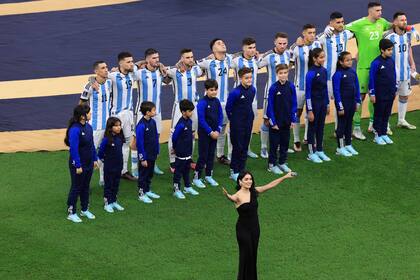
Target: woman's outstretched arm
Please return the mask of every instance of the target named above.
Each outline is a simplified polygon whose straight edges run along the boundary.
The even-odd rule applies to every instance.
[[[255,188],[258,193],[262,193],[277,186],[279,184],[286,179],[294,177],[294,176],[291,171],[285,175],[277,179],[276,179],[269,183],[265,185],[261,186]]]

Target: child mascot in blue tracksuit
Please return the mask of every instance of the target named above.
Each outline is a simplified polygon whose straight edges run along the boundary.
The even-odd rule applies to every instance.
[[[117,198],[121,176],[121,172],[123,168],[123,158],[122,147],[125,142],[124,135],[121,128],[121,121],[116,117],[109,117],[107,121],[104,136],[99,146],[98,157],[104,164],[104,210],[109,213],[113,213],[115,209],[122,212],[125,209],[117,202]]]
[[[369,75],[369,92],[371,100],[374,105],[374,118],[373,127],[375,131],[375,135],[374,142],[380,145],[392,144],[393,142],[387,134],[387,129],[389,118],[391,114],[393,102],[396,95],[397,88],[395,67],[395,63],[392,56],[394,45],[389,39],[382,39],[379,44],[379,46],[381,53],[371,64]]]
[[[352,146],[352,125],[354,113],[355,113],[361,104],[361,100],[358,77],[355,70],[351,68],[352,66],[352,57],[350,53],[346,51],[342,51],[338,57],[336,71],[332,78],[333,91],[338,122],[337,121],[336,135],[338,147],[337,146],[336,154],[347,157],[359,154]]]
[[[268,95],[267,116],[270,124],[269,131],[269,140],[270,146],[268,164],[268,171],[277,174],[281,174],[284,172],[289,172],[292,170],[286,165],[288,147],[290,139],[290,128],[296,124],[297,120],[296,114],[297,108],[297,103],[296,90],[294,84],[288,81],[288,65],[284,64],[278,64],[276,68],[277,81],[270,87]]]
[[[199,155],[195,169],[195,173],[193,183],[197,188],[204,188],[205,186],[201,179],[202,171],[205,166],[205,182],[214,187],[218,186],[218,184],[213,178],[213,167],[218,137],[223,125],[223,110],[220,101],[217,97],[217,93],[218,85],[216,80],[209,79],[204,82],[205,94],[199,101],[197,105],[198,125],[198,150]]]
[[[145,101],[140,104],[140,110],[143,116],[136,126],[136,145],[139,163],[138,167],[139,175],[138,179],[139,201],[148,204],[153,202],[152,199],[159,199],[161,196],[151,191],[151,181],[153,177],[155,165],[155,162],[159,153],[159,137],[156,123],[153,118],[156,114],[156,107],[154,103],[149,101]]]
[[[256,91],[252,84],[252,69],[245,67],[238,71],[238,74],[241,84],[230,92],[227,101],[225,109],[230,122],[230,137],[232,145],[232,156],[230,165],[231,171],[231,178],[236,182],[240,172],[245,170],[248,148],[251,136],[254,117],[252,106],[253,101],[255,97]]]
[[[193,195],[198,195],[199,193],[191,186],[190,177],[190,168],[192,159],[192,155],[194,136],[192,128],[192,122],[191,118],[195,107],[193,103],[186,99],[180,101],[179,105],[182,116],[178,121],[176,125],[172,136],[173,150],[171,152],[175,154],[175,170],[173,178],[173,193],[176,198],[181,199],[185,199],[185,195],[182,193],[180,188],[181,178],[183,178],[185,186],[184,192]]]
[[[66,136],[64,141],[66,145],[70,147],[69,165],[71,180],[71,187],[68,196],[67,204],[68,208],[68,215],[67,219],[78,224],[82,221],[77,214],[76,207],[78,197],[80,197],[81,205],[81,216],[84,216],[89,219],[95,219],[95,216],[88,210],[89,202],[89,194],[90,182],[94,167],[97,168],[97,156],[93,139],[93,130],[91,126],[88,122],[91,117],[90,107],[86,103],[75,107],[66,132]]]
[[[309,151],[308,160],[317,163],[321,163],[324,161],[330,161],[330,158],[323,152],[323,141],[325,120],[326,116],[329,112],[329,100],[327,88],[327,71],[323,66],[325,59],[325,54],[323,50],[319,48],[316,48],[310,51],[308,63],[308,71],[306,75],[306,86],[305,91],[306,105],[306,109],[308,113],[308,147]]]

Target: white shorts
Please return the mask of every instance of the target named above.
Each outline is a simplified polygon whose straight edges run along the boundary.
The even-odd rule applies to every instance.
[[[158,133],[159,134],[161,134],[162,124],[162,118],[161,113],[157,114],[152,118],[155,120]],[[137,113],[139,114],[136,117],[136,126],[143,116],[141,113]],[[134,136],[135,134],[135,128],[134,130]]]
[[[93,137],[95,148],[98,149],[104,136],[104,134],[105,130],[94,130],[93,133]]]
[[[410,80],[406,80],[404,81],[398,81],[397,84],[398,89],[397,90],[397,95],[402,96],[409,96],[411,93],[412,92]]]
[[[297,99],[297,109],[303,109],[305,104],[305,91],[297,90],[296,89]]]
[[[123,133],[126,139],[131,138],[131,137],[133,134],[134,129],[134,125],[133,112],[130,110],[123,110],[116,115],[116,117],[120,119]]]
[[[331,101],[334,97],[333,92],[332,80],[327,80],[327,84],[328,96]]]
[[[171,117],[171,131],[173,132],[174,129],[178,121],[182,116],[182,114],[179,107],[179,103],[178,102],[174,102]],[[195,108],[192,115],[191,120],[192,118],[192,127],[193,131],[196,131],[198,127],[197,106],[196,102],[193,102]]]

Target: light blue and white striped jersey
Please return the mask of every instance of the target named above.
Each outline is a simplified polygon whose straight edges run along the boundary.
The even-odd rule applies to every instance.
[[[194,65],[191,69],[184,72],[180,72],[177,68],[173,67],[168,69],[167,72],[168,76],[172,79],[173,90],[175,97],[175,102],[179,103],[182,99],[187,99],[193,102],[197,102],[198,98],[196,86],[197,82],[197,78],[201,76],[203,73],[202,69],[198,65]]]
[[[161,92],[163,77],[159,69],[154,71],[151,71],[146,68],[138,70],[139,79],[138,84],[138,88],[139,94],[136,109],[136,113],[140,112],[140,106],[142,102],[146,101],[150,101],[154,103],[156,107],[156,113],[159,114],[161,113]]]
[[[275,69],[277,65],[282,64],[290,65],[289,64],[292,57],[292,52],[291,54],[290,50],[286,50],[281,54],[276,53],[274,50],[270,50],[263,55],[262,59],[259,63],[259,67],[261,68],[266,66],[267,68],[268,77],[267,82],[265,88],[265,93],[264,98],[267,98],[269,89],[273,83],[274,84],[277,80],[277,77]]]
[[[293,49],[293,59],[295,62],[295,85],[298,91],[305,91],[305,77],[308,70],[308,65],[309,51],[315,48],[322,48],[322,47],[319,41],[314,41],[313,43],[309,45],[299,46],[295,46]]]
[[[253,85],[257,90],[257,76],[259,68],[259,64],[261,60],[254,57],[250,59],[246,59],[243,55],[239,55],[239,56],[233,58],[232,61],[232,68],[233,68],[235,72],[236,78],[234,86],[235,87],[239,86],[240,82],[240,79],[238,74],[239,70],[245,67],[251,68],[252,72],[252,81]],[[257,97],[255,97],[256,101]]]
[[[118,71],[109,73],[108,77],[112,82],[113,88],[112,92],[111,105],[111,115],[115,115],[119,113],[124,110],[133,110],[133,88],[134,82],[138,80],[138,74],[136,69],[134,72],[130,72],[125,75]]]
[[[355,35],[351,31],[347,30],[343,30],[343,31],[337,34],[333,34],[330,38],[323,34],[317,38],[321,44],[326,56],[324,66],[327,70],[327,80],[331,80],[331,79],[334,74],[336,70],[336,66],[339,54],[344,51],[347,51],[347,45],[348,41]]]
[[[226,54],[225,60],[209,59],[203,59],[196,64],[202,69],[206,71],[208,79],[213,79],[217,81],[218,85],[218,92],[217,96],[221,103],[226,103],[229,92],[229,72],[231,68],[232,64],[232,55]]]
[[[92,115],[91,119],[89,122],[93,129],[94,130],[104,130],[106,127],[106,123],[108,118],[110,114],[110,98],[112,94],[112,81],[108,78],[103,84],[99,84],[99,91],[97,91],[92,87],[90,83],[86,85],[83,92],[80,97],[80,99],[85,101],[89,101],[89,105],[91,109]]]
[[[395,62],[396,73],[396,77],[397,81],[403,81],[410,80],[409,52],[411,47],[411,38],[412,34],[406,32],[402,35],[398,35],[397,33],[393,32],[385,36],[385,38],[390,40],[394,43],[393,58]]]

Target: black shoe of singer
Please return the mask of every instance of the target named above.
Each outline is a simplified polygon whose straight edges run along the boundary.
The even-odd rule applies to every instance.
[[[223,156],[217,158],[217,159],[220,164],[229,165],[230,165],[230,161],[227,157],[223,155]]]
[[[122,180],[123,179],[125,179],[131,181],[137,181],[137,179],[129,172],[127,172],[121,175]]]

